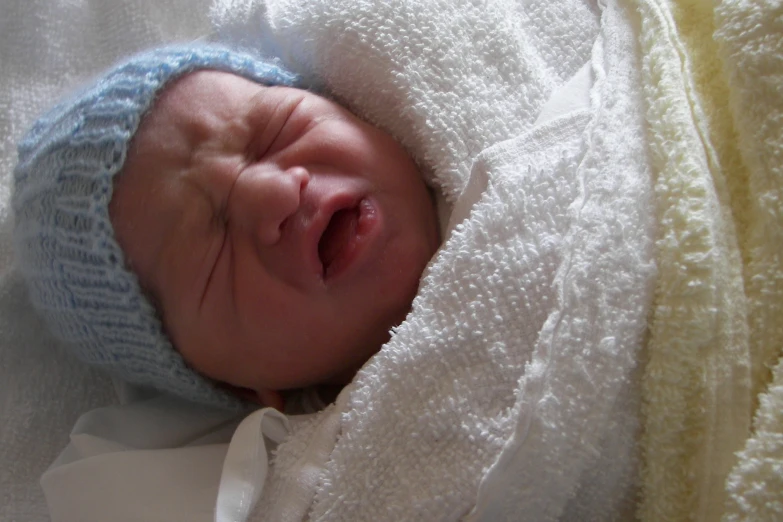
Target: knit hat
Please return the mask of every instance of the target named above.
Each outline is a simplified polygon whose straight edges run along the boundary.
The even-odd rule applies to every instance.
[[[113,192],[113,178],[123,167],[130,143],[142,118],[164,86],[176,78],[195,70],[208,69],[233,73],[262,84],[296,86],[298,78],[275,63],[215,45],[193,44],[160,48],[139,54],[117,65],[76,96],[61,103],[39,119],[18,146],[19,161],[14,173],[15,185],[12,201],[16,219],[15,244],[17,265],[27,281],[30,298],[51,329],[80,360],[106,369],[131,383],[150,386],[199,403],[228,408],[241,408],[243,403],[188,367],[164,332],[155,309],[143,294],[136,276],[125,265],[123,253],[116,240],[107,209]]]

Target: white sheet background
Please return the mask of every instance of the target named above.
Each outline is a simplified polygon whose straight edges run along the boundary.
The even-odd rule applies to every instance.
[[[115,402],[116,396],[110,381],[85,367],[59,351],[28,304],[23,285],[12,269],[10,238],[12,228],[9,205],[13,166],[16,160],[16,142],[38,114],[56,100],[64,90],[82,82],[128,53],[167,41],[192,39],[208,33],[208,0],[1,0],[0,5],[0,420],[0,519],[4,522],[33,522],[50,520],[38,481],[41,474],[68,442],[68,434],[79,415],[92,408]]]

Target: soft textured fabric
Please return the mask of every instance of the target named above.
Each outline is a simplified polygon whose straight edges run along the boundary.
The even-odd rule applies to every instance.
[[[716,39],[730,91],[729,106],[735,122],[741,156],[748,169],[747,225],[742,229],[748,260],[745,273],[750,327],[752,393],[757,398],[751,436],[744,445],[726,483],[728,498],[724,520],[734,521],[783,520],[783,371],[783,218],[783,52],[783,3],[773,0],[751,2],[722,2],[715,9]]]
[[[69,443],[40,479],[49,510],[48,520],[55,522],[102,522],[109,520],[120,522],[167,522],[173,520],[186,520],[190,522],[231,522],[245,518],[263,486],[268,462],[275,447],[287,436],[291,426],[299,427],[308,422],[309,415],[326,407],[313,389],[286,397],[286,415],[271,408],[262,408],[243,419],[243,414],[196,404],[150,389],[139,389],[117,380],[122,403],[95,409],[81,415],[71,431]]]
[[[42,314],[51,329],[78,358],[136,384],[151,387],[203,404],[240,409],[243,403],[188,367],[164,332],[156,311],[143,293],[136,277],[128,268],[114,234],[108,207],[112,196],[114,177],[123,167],[130,143],[146,111],[153,105],[156,95],[170,82],[187,73],[201,69],[223,70],[268,85],[295,85],[297,77],[275,64],[215,45],[191,44],[154,49],[137,55],[110,69],[86,89],[78,92],[38,119],[19,144],[19,160],[14,172],[15,251],[19,268],[27,281],[31,302]]]
[[[640,40],[644,56],[643,79],[645,85],[651,149],[656,179],[656,201],[659,225],[657,256],[660,271],[644,380],[646,425],[643,439],[645,492],[639,513],[645,520],[717,520],[723,509],[724,479],[734,462],[733,454],[748,434],[750,407],[747,316],[742,277],[742,265],[721,162],[708,133],[707,120],[696,89],[696,79],[689,69],[688,51],[698,39],[684,40],[668,2],[640,1],[641,23]],[[700,64],[711,57],[702,54]]]
[[[431,182],[453,201],[452,231],[427,271],[410,314],[379,353],[368,362],[330,410],[294,432],[278,449],[253,520],[455,520],[466,516],[479,520],[627,519],[634,509],[639,400],[638,369],[654,277],[652,184],[647,159],[632,24],[613,2],[599,22],[597,5],[576,1],[484,2],[415,0],[387,2],[288,1],[215,2],[218,37],[280,55],[287,67],[317,79],[340,100],[397,136],[424,166]],[[592,59],[588,70],[594,81],[588,105],[533,126],[551,94]]]
[[[184,520],[191,522],[213,522],[216,493],[227,451],[227,442],[242,417],[222,409],[208,408],[171,396],[152,393],[126,404],[100,408],[82,415],[71,431],[69,445],[41,478],[41,486],[45,494],[51,522],[155,521]]]
[[[783,457],[783,426],[779,375],[771,382],[769,371],[781,355],[783,295],[781,256],[783,218],[781,142],[783,65],[779,51],[783,42],[783,8],[779,2],[758,1],[638,0],[632,2],[640,12],[640,41],[644,57],[642,69],[654,170],[659,228],[657,255],[660,270],[644,382],[643,487],[639,513],[642,520],[778,520],[783,518],[783,501],[780,468]],[[750,416],[760,403],[752,430]]]

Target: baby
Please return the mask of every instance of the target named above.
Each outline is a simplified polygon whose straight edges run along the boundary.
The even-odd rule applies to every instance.
[[[432,198],[413,161],[395,140],[333,102],[298,87],[298,77],[269,62],[215,45],[167,47],[138,55],[109,71],[92,87],[60,105],[39,120],[20,144],[14,198],[17,262],[28,282],[31,298],[55,333],[83,360],[104,367],[130,382],[154,387],[205,404],[236,408],[246,400],[282,409],[282,391],[321,384],[343,385],[389,338],[389,330],[403,320],[417,291],[420,275],[438,246],[437,218]]]

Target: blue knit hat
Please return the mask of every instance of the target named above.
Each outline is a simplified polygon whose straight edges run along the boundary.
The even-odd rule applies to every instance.
[[[139,54],[109,70],[87,89],[57,106],[37,121],[18,146],[19,162],[14,172],[15,186],[12,202],[16,218],[15,241],[17,265],[27,280],[30,298],[54,332],[75,355],[86,362],[103,368],[132,383],[153,387],[200,403],[229,408],[241,407],[243,403],[188,367],[166,336],[154,307],[144,296],[135,275],[127,269],[109,218],[108,204],[112,196],[114,176],[122,169],[132,139],[142,118],[164,86],[176,78],[195,70],[208,69],[233,73],[262,84],[296,86],[299,78],[274,63],[211,44],[165,47]]]

